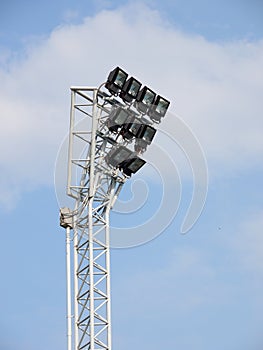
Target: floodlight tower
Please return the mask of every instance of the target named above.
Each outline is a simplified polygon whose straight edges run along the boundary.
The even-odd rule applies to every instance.
[[[169,102],[146,87],[141,89],[141,83],[133,77],[127,79],[129,75],[117,66],[109,75],[107,81],[98,88],[82,87],[71,87],[71,106],[69,140],[67,195],[73,198],[75,203],[74,209],[60,208],[60,225],[66,229],[67,285],[67,322],[68,350],[112,350],[111,341],[110,265],[110,226],[109,221],[110,211],[116,200],[125,181],[145,164],[144,160],[139,157],[151,142],[156,131],[151,124],[160,122],[168,108]]]

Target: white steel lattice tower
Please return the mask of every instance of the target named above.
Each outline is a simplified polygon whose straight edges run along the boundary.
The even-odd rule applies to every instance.
[[[111,99],[103,98],[103,94],[98,94],[98,89],[92,88],[72,88],[69,144],[68,175],[68,195],[75,199],[75,210],[67,216],[72,217],[73,239],[74,273],[74,350],[86,349],[95,350],[103,349],[111,350],[111,321],[110,298],[110,262],[109,239],[109,212],[126,178],[119,172],[105,164],[105,155],[112,147],[115,142],[109,138],[105,122],[114,103]],[[71,318],[68,314],[68,322],[71,322]],[[67,348],[72,348],[70,343]]]
[[[67,285],[67,298],[68,350],[112,350],[111,339],[111,308],[110,285],[110,234],[109,215],[125,181],[146,162],[136,156],[144,151],[152,139],[156,130],[151,125],[152,121],[145,119],[145,113],[140,113],[132,103],[124,103],[119,99],[101,90],[102,84],[100,88],[78,87],[71,87],[71,102],[68,163],[67,195],[73,198],[75,203],[73,211],[67,208],[61,208],[60,225],[66,229]],[[117,131],[109,126],[109,117],[120,112],[132,116],[136,122],[130,123],[132,137],[126,137],[122,131]],[[116,164],[108,159],[114,154]],[[120,163],[120,156],[127,160]],[[121,124],[122,129],[129,124]],[[158,95],[157,100],[163,102]],[[116,149],[120,154],[115,153]],[[143,93],[147,92],[143,88]]]
[[[67,194],[75,199],[75,207],[72,212],[62,211],[62,226],[67,228],[68,286],[68,349],[72,349],[72,342],[75,350],[87,349],[92,350],[106,349],[111,350],[111,320],[110,297],[110,270],[109,213],[127,177],[119,170],[109,166],[105,161],[105,156],[116,145],[126,145],[126,141],[117,141],[110,137],[106,122],[109,114],[120,102],[95,88],[72,87],[69,143],[68,178]],[[73,318],[71,308],[71,290],[70,257],[73,244],[74,276],[74,290],[73,295],[74,307]],[[73,228],[73,237],[69,236],[69,228]],[[73,322],[73,332],[74,336],[71,340],[71,326]]]

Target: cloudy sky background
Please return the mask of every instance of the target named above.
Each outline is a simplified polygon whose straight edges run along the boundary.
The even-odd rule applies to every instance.
[[[0,257],[1,281],[0,304],[0,350],[66,349],[64,232],[58,225],[58,206],[53,183],[57,154],[62,141],[68,130],[70,95],[69,87],[73,85],[97,86],[104,81],[109,71],[117,65],[171,100],[170,113],[160,126],[163,132],[156,141],[160,141],[166,153],[175,162],[181,178],[181,187],[174,182],[176,171],[160,165],[161,176],[170,195],[169,199],[158,208],[156,204],[161,199],[162,187],[157,181],[148,181],[149,192],[145,208],[127,216],[113,217],[114,223],[136,226],[151,218],[156,210],[164,213],[171,211],[177,216],[158,238],[139,247],[112,251],[113,346],[115,350],[136,348],[151,350],[163,348],[195,350],[221,349],[230,350],[262,350],[263,280],[263,241],[262,166],[263,140],[262,136],[263,42],[262,5],[260,1],[156,1],[47,1],[43,3],[14,0],[0,4],[0,103],[1,109],[0,152],[0,209],[2,239]],[[193,189],[191,170],[178,146],[163,135],[173,129],[177,117],[186,123],[201,145],[207,160],[209,179],[207,200],[202,214],[192,229],[185,235],[180,234],[181,225],[189,207]],[[126,187],[122,199],[129,198],[130,188]],[[155,165],[163,160],[157,157]]]

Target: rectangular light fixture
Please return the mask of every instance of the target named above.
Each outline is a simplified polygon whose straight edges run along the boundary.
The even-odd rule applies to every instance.
[[[147,162],[142,159],[138,157],[130,150],[123,146],[118,146],[120,147],[116,147],[112,148],[110,152],[106,155],[105,160],[106,161],[108,165],[110,165],[115,168],[119,168],[125,175],[130,176],[138,171],[138,170]]]
[[[119,129],[125,125],[125,124],[131,115],[131,114],[128,110],[121,107],[118,107],[111,112],[107,121],[107,125],[110,131],[113,132],[118,132]]]
[[[154,103],[151,107],[148,114],[149,114],[150,118],[155,122],[160,122],[161,118],[163,118],[165,115],[169,107],[170,103],[168,100],[158,95]]]
[[[136,99],[139,92],[140,88],[142,84],[139,81],[132,77],[130,77],[125,83],[123,87],[121,93],[120,91],[120,96],[124,101],[129,103],[132,102],[133,99]]]
[[[123,87],[125,83],[128,76],[128,74],[120,68],[118,67],[117,67],[112,71],[111,71],[107,79],[105,86],[112,94],[117,94]]]
[[[140,112],[145,113],[146,113],[149,107],[154,104],[156,93],[154,92],[146,86],[144,86],[139,92],[137,98],[136,97],[137,104],[136,102],[136,107]]]
[[[149,145],[152,141],[156,133],[156,129],[149,125],[143,124],[141,124],[141,127],[136,137],[144,141]]]
[[[134,149],[136,153],[142,153],[146,151],[148,145],[150,145],[156,133],[156,129],[155,129],[151,126],[146,124],[142,124],[140,129],[137,135],[135,142]]]
[[[121,146],[112,148],[110,152],[106,155],[105,160],[106,161],[108,165],[110,165],[114,167],[118,167],[120,164],[124,162],[131,157],[131,156],[133,152],[125,147],[124,146]]]
[[[133,116],[132,116],[122,128],[121,133],[123,137],[129,140],[137,136],[142,124],[141,123],[138,119]]]
[[[136,156],[134,157],[133,157],[124,162],[120,165],[120,169],[122,170],[125,175],[130,176],[138,171],[146,162],[146,161]]]

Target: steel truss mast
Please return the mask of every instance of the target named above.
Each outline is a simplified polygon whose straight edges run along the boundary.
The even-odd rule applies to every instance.
[[[109,219],[110,211],[114,204],[125,181],[146,162],[137,155],[144,152],[153,139],[156,131],[152,126],[154,122],[159,123],[165,114],[170,102],[155,93],[146,86],[139,91],[141,83],[132,77],[126,81],[128,75],[118,67],[110,73],[106,84],[102,84],[99,88],[79,87],[71,87],[71,102],[68,165],[67,195],[74,199],[74,209],[61,208],[60,225],[66,229],[67,289],[68,350],[112,350],[111,339],[110,267],[110,232]],[[104,86],[113,94],[118,95],[118,90],[122,101],[100,89]]]
[[[61,208],[61,225],[67,229],[67,258],[68,326],[68,350],[72,350],[73,345],[75,350],[85,349],[90,350],[111,350],[111,321],[110,282],[109,213],[127,177],[118,170],[111,167],[105,162],[105,155],[118,144],[110,135],[106,123],[109,114],[120,102],[95,88],[77,87],[71,87],[71,107],[69,145],[67,194],[75,199],[75,207],[72,212],[65,208]],[[71,255],[73,255],[73,267],[74,273],[73,288],[71,288]],[[73,299],[73,309],[70,303]],[[125,141],[118,143],[125,145]]]

